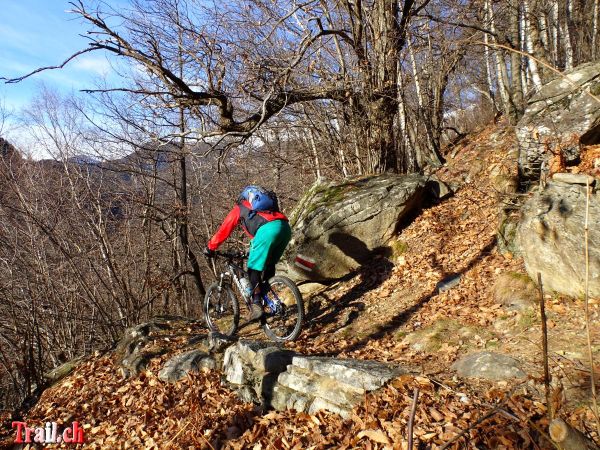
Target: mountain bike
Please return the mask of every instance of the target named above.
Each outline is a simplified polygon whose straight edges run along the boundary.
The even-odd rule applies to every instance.
[[[244,270],[244,260],[248,258],[246,252],[215,252],[214,257],[225,259],[225,269],[217,276],[217,280],[208,287],[204,301],[204,313],[209,330],[229,336],[233,335],[238,329],[240,314],[238,298],[242,298],[249,312],[252,300],[252,295],[247,293],[242,284],[242,278],[248,277],[248,273]],[[287,277],[275,275],[268,282],[268,291],[260,296],[264,313],[261,323],[264,332],[269,339],[277,342],[292,341],[300,335],[304,314],[304,309],[302,296],[294,282]]]

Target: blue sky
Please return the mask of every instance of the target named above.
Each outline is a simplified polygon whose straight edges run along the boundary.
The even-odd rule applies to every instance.
[[[72,53],[86,46],[86,39],[78,35],[84,34],[87,29],[80,19],[73,14],[66,11],[72,8],[66,0],[0,0],[0,77],[10,78],[19,76],[39,67],[60,64]],[[94,88],[94,80],[110,71],[110,65],[104,54],[96,51],[82,56],[62,69],[43,72],[21,82],[7,85],[0,81],[0,102],[4,102],[6,107],[15,111],[28,104],[38,90],[41,83],[62,93],[66,93],[84,88]],[[116,4],[119,0],[112,0],[105,3]]]

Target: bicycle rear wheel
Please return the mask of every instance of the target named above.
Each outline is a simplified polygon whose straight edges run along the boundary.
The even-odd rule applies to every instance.
[[[293,341],[300,335],[304,314],[304,309],[302,296],[294,282],[286,277],[280,276],[275,276],[269,281],[270,285],[270,290],[265,299],[263,299],[265,311],[263,322],[263,329],[268,338],[276,342]]]
[[[236,332],[239,322],[239,306],[238,301],[232,289],[228,285],[219,286],[219,282],[215,282],[208,287],[205,298],[204,305],[204,312],[207,325],[212,332],[220,333],[227,336],[231,336]]]

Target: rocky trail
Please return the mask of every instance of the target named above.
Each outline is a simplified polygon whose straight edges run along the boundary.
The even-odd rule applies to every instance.
[[[322,288],[306,300],[307,322],[299,340],[274,350],[253,349],[251,358],[260,358],[264,375],[286,371],[285,364],[276,370],[266,368],[267,355],[279,352],[276,360],[294,364],[297,376],[315,377],[315,359],[301,360],[310,356],[377,361],[395,369],[381,389],[353,390],[356,405],[338,414],[325,409],[307,412],[269,410],[241,395],[216,367],[232,367],[231,343],[210,337],[200,321],[168,318],[121,344],[117,350],[89,357],[44,392],[25,418],[32,423],[52,416],[65,423],[77,420],[84,425],[88,448],[322,449],[327,448],[407,449],[409,435],[414,436],[415,448],[448,449],[470,448],[521,449],[555,448],[547,436],[548,422],[543,381],[541,325],[537,303],[538,290],[526,276],[522,258],[508,247],[498,250],[498,229],[512,202],[525,200],[506,188],[516,174],[514,133],[510,128],[490,126],[449,151],[447,164],[435,175],[456,191],[451,197],[429,205],[395,237],[390,246],[391,255],[376,256],[352,277]],[[545,296],[548,320],[553,413],[600,443],[589,403],[589,367],[586,362],[585,327],[582,301],[550,293]],[[164,371],[165,363],[185,352],[188,362],[177,366],[184,376],[174,383]],[[238,336],[242,343],[265,339],[259,328],[245,327]],[[600,314],[599,298],[589,302],[595,325]],[[329,376],[338,383],[348,373],[337,361],[337,373]],[[357,365],[352,373],[373,373],[373,367]],[[12,448],[13,432],[4,439],[5,448]],[[600,328],[593,326],[594,342],[600,342]],[[584,154],[581,170],[591,170]],[[600,346],[596,343],[593,351],[600,360]],[[408,425],[414,407],[413,427]],[[321,388],[335,390],[340,385]]]

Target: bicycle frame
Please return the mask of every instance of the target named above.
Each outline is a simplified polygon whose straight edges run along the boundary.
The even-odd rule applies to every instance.
[[[234,284],[244,301],[248,309],[251,305],[251,299],[245,293],[241,283],[239,273],[243,276],[248,276],[247,271],[233,262],[233,258],[227,258],[226,269],[220,274],[219,285],[220,290],[224,283]],[[262,296],[263,304],[269,308],[271,314],[275,315],[282,312],[285,308],[285,306],[278,297],[274,291],[272,291],[275,302],[268,295],[264,294]],[[225,279],[229,277],[229,281]]]
[[[247,272],[241,267],[237,265],[228,259],[225,270],[220,274],[219,285],[219,289],[226,283],[234,285],[241,296],[244,300],[247,306],[249,305],[249,300],[245,294],[242,286],[238,274],[247,275]]]
[[[210,262],[216,281],[209,286],[204,302],[206,320],[209,328],[213,331],[225,330],[232,335],[238,330],[240,304],[245,303],[247,308],[251,310],[253,301],[258,301],[257,295],[258,287],[253,295],[248,295],[247,288],[244,277],[248,276],[248,271],[244,269],[247,254],[238,252],[215,252],[211,256],[223,258],[222,270],[217,271],[214,258]],[[283,276],[275,276],[273,279],[261,286],[261,303],[264,313],[261,319],[263,330],[269,339],[279,342],[295,340],[301,331],[304,312],[302,297],[293,281]],[[234,322],[225,320],[225,324],[212,321],[231,316]],[[244,299],[243,303],[240,298]]]

